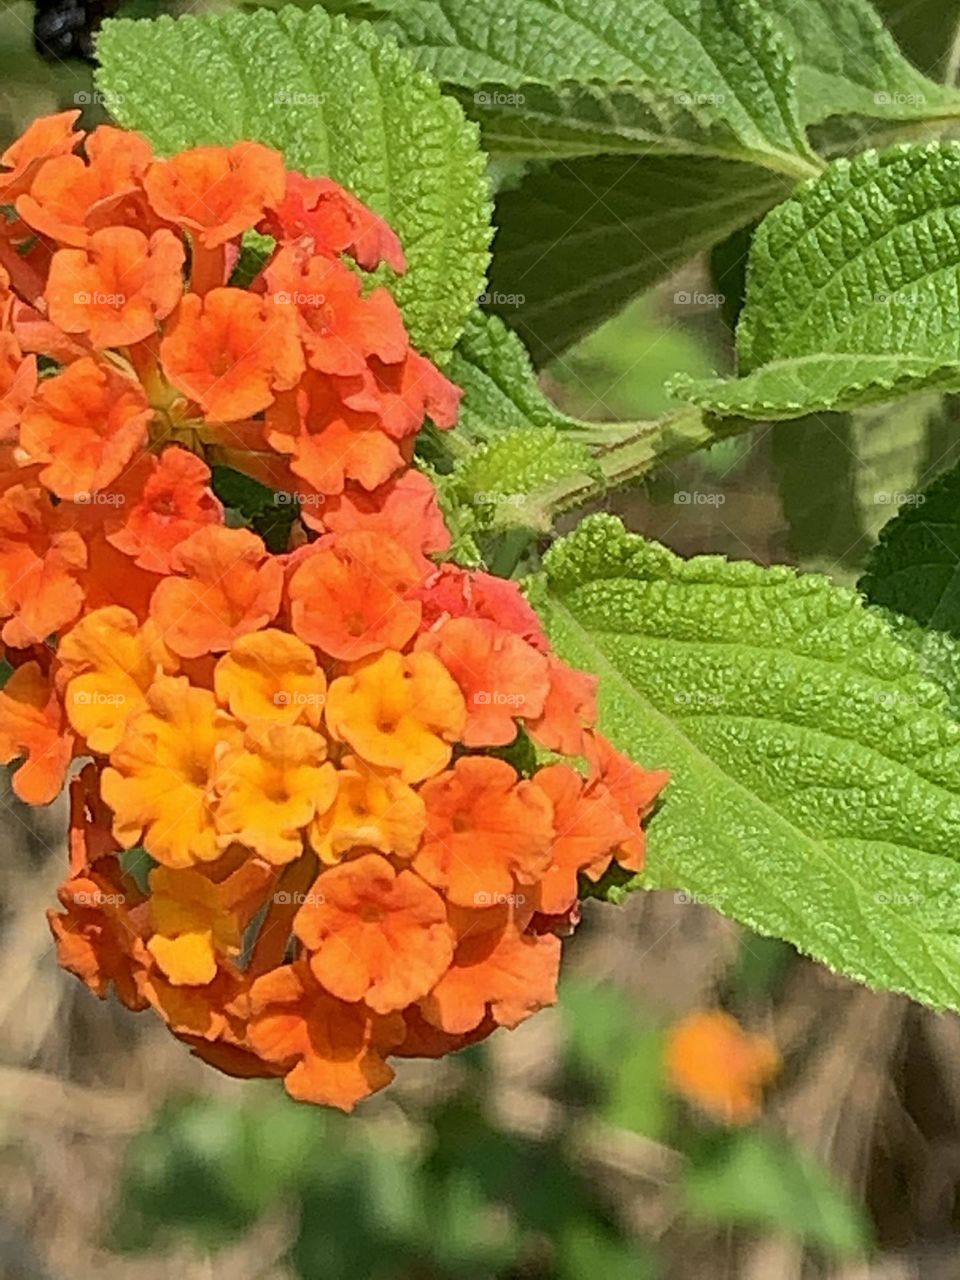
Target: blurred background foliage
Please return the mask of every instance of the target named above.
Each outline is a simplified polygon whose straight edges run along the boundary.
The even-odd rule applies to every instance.
[[[568,945],[560,1007],[447,1062],[404,1064],[394,1088],[348,1117],[295,1105],[273,1084],[233,1082],[202,1067],[145,1021],[93,999],[55,966],[44,918],[62,862],[62,811],[31,818],[7,791],[2,799],[0,895],[0,1275],[5,1280],[218,1280],[653,1280],[955,1280],[960,1274],[960,1023],[839,980],[776,941],[758,938],[682,895],[637,895],[621,909],[586,903],[582,927]],[[686,553],[711,552],[819,569],[852,583],[878,530],[903,495],[913,493],[956,457],[957,404],[934,396],[880,411],[822,417],[738,439],[659,473],[644,490],[608,499],[629,525]],[[742,295],[745,239],[742,234],[627,308],[544,369],[544,387],[570,412],[601,421],[655,416],[670,409],[663,382],[678,371],[699,375],[732,367],[731,335]],[[724,1008],[777,1043],[784,1065],[760,1115],[736,1128],[718,1123],[671,1089],[664,1060],[671,1025],[698,1008]],[[0,5],[0,140],[5,146],[35,115],[78,104],[90,126],[104,117],[84,61],[42,60],[33,49],[31,4]],[[929,2],[879,4],[918,65],[943,70],[944,28],[960,18],[960,0],[943,0],[934,25]],[[149,15],[162,6],[141,0],[123,13]],[[522,309],[523,279],[510,282]]]

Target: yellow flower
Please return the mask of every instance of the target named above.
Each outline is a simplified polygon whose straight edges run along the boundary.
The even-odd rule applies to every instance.
[[[324,862],[335,863],[350,849],[361,846],[402,857],[411,857],[417,850],[425,825],[425,805],[418,793],[395,776],[374,769],[353,756],[345,756],[337,775],[337,794],[334,804],[315,818],[309,832],[311,846]]]
[[[216,696],[244,725],[258,719],[270,719],[286,724],[303,722],[317,729],[321,723],[326,690],[326,679],[313,650],[294,635],[273,628],[241,636],[217,663],[214,676]]]
[[[353,674],[335,679],[327,695],[326,724],[333,737],[348,743],[360,758],[370,764],[396,771],[404,782],[416,783],[443,770],[451,759],[451,744],[461,735],[466,717],[466,706],[461,691],[442,663],[430,653],[416,652],[406,657],[391,649],[358,667]]]

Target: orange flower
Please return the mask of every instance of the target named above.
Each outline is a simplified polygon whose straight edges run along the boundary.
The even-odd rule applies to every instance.
[[[218,882],[194,869],[172,870],[163,866],[150,872],[150,920],[154,931],[146,946],[166,978],[174,986],[206,985],[216,979],[219,958],[238,956],[242,950],[244,930],[260,906],[260,899],[275,877],[272,868],[249,858],[232,873]]]
[[[75,619],[83,604],[83,591],[76,579],[87,563],[87,548],[81,535],[70,526],[71,513],[63,507],[54,507],[46,493],[15,485],[0,494],[0,616],[7,619],[0,635],[5,643],[16,649],[42,643]]]
[[[22,135],[4,151],[0,159],[5,171],[0,170],[0,204],[13,204],[17,196],[28,189],[40,166],[49,158],[71,152],[83,139],[83,132],[74,132],[73,127],[81,113],[77,109],[35,119]]]
[[[120,874],[118,867],[108,868],[103,861],[96,872],[68,880],[61,887],[57,894],[66,912],[48,911],[47,917],[57,945],[58,963],[81,979],[99,998],[105,999],[112,985],[121,1002],[131,1010],[145,1009],[147,1003],[140,993],[137,980],[140,971],[149,960],[142,938],[142,908],[138,909],[139,896]]]
[[[379,417],[386,432],[395,439],[402,439],[420,428],[428,416],[440,430],[453,426],[457,419],[462,390],[445,378],[431,362],[411,349],[403,360],[388,364],[374,357],[368,361],[368,370],[356,392],[344,395],[345,404],[360,411],[374,412]]]
[[[358,1101],[390,1083],[394,1075],[384,1056],[404,1038],[404,1022],[398,1014],[378,1015],[361,1003],[346,1004],[325,992],[315,981],[305,961],[274,970],[258,979],[251,988],[252,1015],[248,1033],[250,1045],[263,1059],[289,1067],[284,1084],[291,1097],[351,1111]]]
[[[406,657],[390,649],[374,660],[368,660],[351,675],[334,680],[327,695],[326,724],[334,737],[349,744],[357,755],[367,763],[396,771],[404,782],[416,783],[442,770],[450,760],[452,743],[460,737],[466,713],[461,693],[441,663],[429,653],[415,653]]]
[[[53,255],[46,292],[51,320],[67,333],[88,334],[92,343],[101,348],[131,345],[155,334],[158,321],[168,317],[183,294],[182,270],[185,257],[183,244],[167,229],[158,230],[148,239],[141,231],[127,227],[111,227],[94,232],[83,249],[61,249]]]
[[[125,492],[119,507],[121,522],[107,534],[108,541],[120,551],[131,557],[138,567],[161,575],[172,572],[172,558],[175,548],[203,526],[222,524],[223,508],[210,489],[210,470],[200,458],[183,448],[167,447],[158,458],[148,454],[129,474],[136,487],[129,503]]]
[[[357,660],[389,648],[401,650],[417,631],[421,615],[420,603],[406,598],[408,591],[420,580],[420,570],[402,546],[368,531],[360,530],[339,536],[334,535],[310,547],[289,578],[288,590],[292,626],[297,635],[332,657],[344,660]]]
[[[239,727],[217,706],[212,692],[191,686],[185,677],[159,677],[148,692],[148,709],[132,718],[102,777],[102,796],[114,813],[114,835],[126,849],[142,842],[148,853],[165,866],[179,868],[216,860],[221,852],[214,819],[213,777],[218,756],[240,741]]]
[[[453,564],[438,565],[415,593],[424,604],[424,630],[436,629],[437,625],[449,618],[467,617],[496,622],[502,629],[514,633],[545,654],[549,649],[549,644],[536,614],[523,596],[517,583],[477,571],[463,569]]]
[[[321,735],[305,725],[290,725],[265,720],[248,727],[242,745],[220,756],[216,785],[220,798],[216,819],[222,845],[233,840],[251,848],[274,866],[295,860],[303,851],[302,830],[312,821],[318,809],[325,809],[333,802],[336,791],[336,775],[333,765],[324,763],[327,744]]]
[[[102,859],[120,852],[120,847],[112,835],[112,814],[104,803],[100,793],[100,771],[94,761],[89,761],[71,780],[69,786],[69,850],[71,879],[83,876]]]
[[[549,686],[541,717],[528,725],[529,732],[541,746],[565,755],[584,755],[586,748],[585,731],[595,723],[597,715],[596,702],[597,677],[573,669],[552,655],[547,655]]]
[[[421,572],[430,572],[434,567],[426,556],[449,550],[452,541],[438,502],[435,488],[427,476],[410,469],[369,493],[355,485],[348,485],[342,494],[328,496],[313,516],[309,506],[301,507],[301,515],[305,524],[317,530],[325,529],[340,535],[360,531],[399,543],[413,558]]]
[[[396,871],[384,857],[370,853],[322,872],[294,921],[295,932],[308,949],[311,971],[328,992],[346,1001],[362,1000],[380,1014],[402,1009],[427,993],[447,970],[453,955],[454,935],[447,922],[443,899],[411,870]]]
[[[312,649],[296,637],[280,630],[269,629],[242,636],[233,643],[228,654],[218,661],[214,676],[217,699],[246,725],[258,720],[271,720],[281,724],[305,723],[315,728],[320,728],[327,687],[326,678]]]
[[[146,446],[152,411],[139,384],[115,368],[90,358],[81,358],[55,376],[42,380],[35,396],[24,413],[20,440],[25,458],[31,462],[46,464],[40,474],[41,481],[59,498],[82,502],[117,479],[137,452]]]
[[[454,1035],[443,1031],[427,1022],[418,1006],[413,1005],[403,1011],[403,1017],[406,1027],[406,1035],[402,1043],[393,1050],[394,1057],[440,1058],[463,1049],[484,1039],[496,1029],[497,1025],[489,1015],[470,1031],[460,1035]]]
[[[616,807],[631,833],[628,839],[622,842],[615,854],[620,865],[629,870],[640,871],[644,866],[646,837],[641,823],[652,811],[659,795],[670,779],[667,771],[647,771],[616,750],[609,741],[600,735],[591,733],[587,739],[587,755],[591,765],[591,791],[596,794],[607,795]]]
[[[140,180],[151,158],[151,147],[143,135],[102,125],[88,137],[85,147],[89,163],[74,155],[61,155],[42,165],[31,184],[29,193],[20,196],[16,203],[17,212],[32,228],[54,241],[77,247],[84,246],[90,232],[107,226],[136,225],[152,231],[144,200],[137,198]]]
[[[401,857],[410,857],[416,851],[425,826],[425,809],[421,796],[395,776],[370,767],[354,756],[347,755],[340,760],[336,776],[337,789],[335,802],[325,809],[319,806],[317,816],[309,831],[309,844],[325,863],[335,863],[354,847],[363,846]]]
[[[130,611],[116,606],[109,606],[87,613],[63,638],[57,651],[62,667],[61,680],[65,682],[64,699],[67,717],[72,727],[95,753],[108,754],[119,744],[129,718],[147,707],[147,693],[159,672],[171,673],[176,670],[176,660],[159,638],[154,624],[149,621],[142,626]]]
[[[37,364],[34,356],[24,356],[16,339],[12,333],[0,332],[0,443],[16,442],[18,430],[24,409],[33,395],[37,384]]]
[[[159,347],[164,372],[174,387],[199,404],[204,414],[215,421],[230,422],[244,419],[269,407],[278,391],[293,388],[304,371],[303,354],[297,334],[296,318],[291,308],[273,305],[269,300],[236,288],[214,288],[202,298],[193,293],[185,295]]]
[[[239,636],[262,628],[274,618],[280,605],[284,571],[277,559],[269,557],[261,540],[248,530],[209,525],[195,532],[175,549],[171,557],[172,567],[185,576],[164,578],[152,596],[150,610],[163,638],[173,651],[187,659],[228,649]]]
[[[547,659],[518,636],[486,620],[454,617],[418,639],[416,648],[435,654],[458,683],[465,697],[468,715],[462,738],[465,745],[473,747],[506,745],[516,738],[518,717],[535,718],[541,715],[549,686]]]
[[[278,398],[266,413],[266,439],[270,447],[291,457],[290,469],[320,494],[340,494],[349,479],[369,490],[379,488],[406,464],[398,444],[381,430],[381,421],[375,413],[356,411],[346,407],[337,393],[338,384],[359,385],[360,379],[336,379],[308,371],[295,392]]]
[[[145,177],[144,186],[152,207],[163,219],[191,231],[200,247],[213,250],[254,227],[263,216],[266,207],[275,205],[283,198],[285,179],[283,160],[277,151],[254,142],[240,142],[228,148],[213,146],[196,148],[153,163]]]
[[[74,748],[73,740],[65,724],[63,707],[50,681],[36,661],[29,661],[15,669],[0,692],[0,762],[7,764],[23,756],[23,763],[13,776],[12,789],[23,802],[33,805],[47,805],[57,796],[62,788]]]
[[[346,251],[362,267],[372,271],[383,261],[400,274],[405,270],[405,260],[400,242],[387,224],[347,191],[328,178],[308,178],[296,172],[288,172],[283,199],[268,216],[265,229],[281,241],[301,241],[306,237],[317,253],[337,255]]]
[[[301,244],[281,249],[264,271],[265,290],[277,306],[292,306],[299,319],[299,330],[309,366],[324,373],[346,376],[364,374],[369,356],[375,355],[387,363],[402,360],[408,349],[408,339],[400,311],[387,289],[380,286],[367,295],[362,295],[360,278],[340,261],[314,255]]]
[[[451,912],[451,919],[459,938],[452,965],[431,993],[418,1003],[427,1022],[452,1035],[464,1035],[478,1027],[489,1014],[498,1026],[514,1027],[539,1009],[555,1003],[561,948],[559,937],[523,933],[514,913],[504,907],[494,912]],[[498,926],[492,929],[482,917],[497,914]]]
[[[516,771],[503,760],[480,756],[469,756],[459,759],[452,770],[426,782],[420,792],[426,806],[427,820],[423,843],[412,865],[428,882],[444,890],[450,902],[463,907],[485,907],[515,896],[518,884],[525,887],[540,878],[549,863],[554,835],[552,805],[545,791],[528,780],[519,780]]]
[[[556,836],[552,845],[550,864],[536,887],[537,910],[548,915],[560,915],[568,911],[578,898],[578,874],[583,870],[593,879],[599,878],[611,860],[614,849],[630,837],[630,830],[609,795],[588,792],[580,775],[566,764],[557,764],[538,770],[532,781],[545,792],[551,802]]]
[[[671,1086],[684,1097],[723,1123],[736,1125],[748,1123],[759,1114],[763,1087],[777,1076],[780,1068],[780,1057],[773,1042],[764,1036],[746,1033],[734,1018],[719,1010],[693,1012],[670,1029],[666,1051],[666,1071]]]

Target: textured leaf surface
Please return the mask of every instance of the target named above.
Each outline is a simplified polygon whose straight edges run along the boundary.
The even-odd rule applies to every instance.
[[[536,157],[588,155],[600,152],[661,150],[750,158],[795,175],[810,172],[812,161],[799,119],[791,61],[780,33],[758,0],[536,0],[385,0],[377,5],[380,28],[394,35],[441,81],[458,92],[482,126],[489,149]]]
[[[796,56],[802,119],[806,124],[820,121],[831,115],[849,114],[892,119],[908,119],[940,114],[957,114],[960,96],[924,75],[910,64],[868,0],[770,0],[769,8],[784,31]],[[936,17],[928,15],[927,28],[938,30],[941,46],[949,40],[945,0],[936,0]],[[905,5],[897,0],[895,16],[904,22],[916,9],[916,4]],[[931,60],[921,64],[928,69]]]
[[[491,308],[521,335],[538,367],[559,354],[640,293],[733,231],[755,220],[793,191],[791,181],[753,166],[696,157],[635,157],[603,156],[535,169],[514,188],[503,191],[496,201],[497,241],[488,290]]]
[[[960,636],[960,467],[956,467],[935,482],[925,493],[915,496],[885,528],[859,586],[870,601],[916,620],[926,627]]]
[[[125,20],[106,22],[98,43],[99,81],[120,124],[144,131],[165,154],[196,145],[255,139],[282,150],[289,165],[311,174],[328,174],[352,190],[388,220],[402,239],[409,271],[393,285],[416,345],[441,359],[450,351],[483,285],[489,239],[489,206],[475,127],[464,120],[460,109],[391,42],[384,43],[370,27],[327,15],[320,7],[304,12],[289,7],[275,14],[265,11],[144,22]]]
[[[756,236],[751,256],[747,300],[736,332],[740,379],[676,384],[676,390],[699,405],[722,414],[775,419],[878,402],[922,388],[953,388],[960,384],[960,143],[936,143],[923,146],[901,146],[834,163],[822,178],[808,184],[766,218]]]
[[[945,690],[922,676],[920,656],[854,594],[823,579],[705,556],[687,562],[625,530],[610,517],[596,516],[552,549],[531,591],[559,651],[569,660],[600,675],[602,726],[620,747],[649,767],[667,767],[673,775],[664,803],[650,823],[648,868],[635,887],[684,889],[759,931],[785,938],[828,965],[872,985],[902,991],[935,1006],[960,1008],[960,726],[949,716]]]

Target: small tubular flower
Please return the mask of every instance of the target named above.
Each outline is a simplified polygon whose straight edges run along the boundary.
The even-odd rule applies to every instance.
[[[417,631],[421,616],[420,602],[406,598],[421,576],[417,565],[401,545],[364,529],[341,535],[334,535],[311,548],[291,574],[287,588],[292,626],[296,634],[335,659],[357,660],[388,649],[402,649]]]
[[[60,249],[52,258],[46,293],[51,320],[67,333],[87,335],[96,347],[119,347],[136,343],[156,333],[158,321],[168,317],[183,295],[182,270],[185,258],[183,245],[168,229],[158,230],[148,239],[141,231],[127,227],[110,227],[94,232],[83,249]]]
[[[19,441],[26,461],[45,464],[39,475],[42,482],[59,498],[82,502],[117,479],[147,441],[151,411],[140,384],[114,368],[85,357],[72,364],[56,377],[44,379],[24,413]]]
[[[262,721],[248,727],[242,745],[220,756],[215,784],[219,798],[216,819],[222,843],[240,842],[273,865],[282,865],[300,856],[303,851],[302,834],[317,812],[330,806],[336,793],[336,775],[333,766],[325,763],[326,739],[308,726]]]
[[[417,783],[441,771],[451,759],[452,744],[462,732],[466,710],[462,695],[443,665],[429,653],[414,653],[406,657],[391,649],[360,666],[354,674],[334,680],[327,696],[326,725],[335,738],[350,745],[356,755],[369,764],[396,771],[404,782]]]
[[[94,752],[108,755],[120,742],[129,719],[147,707],[147,694],[158,672],[174,673],[177,667],[176,659],[163,643],[151,621],[141,625],[133,613],[117,606],[108,606],[88,613],[64,636],[59,648],[66,714],[72,728]]]
[[[151,601],[151,614],[164,640],[174,652],[188,659],[227,650],[236,639],[271,622],[279,609],[284,570],[276,560],[268,557],[262,541],[248,530],[211,525],[200,529],[176,547],[170,559],[179,576],[166,577],[158,584]]]
[[[82,537],[73,526],[73,517],[67,508],[54,506],[45,492],[15,484],[0,494],[0,618],[6,619],[0,634],[5,643],[16,649],[42,643],[75,620],[83,606],[84,592],[78,580],[87,563],[87,548]]]
[[[244,419],[269,407],[278,392],[294,388],[305,368],[293,310],[236,288],[214,288],[202,298],[193,293],[185,295],[160,346],[161,363],[168,380],[214,421],[230,422]]]
[[[288,1067],[284,1082],[288,1093],[296,1099],[330,1105],[349,1111],[362,1099],[391,1082],[394,1073],[385,1060],[389,1051],[403,1040],[405,1029],[400,1014],[378,1015],[361,1003],[346,1003],[327,993],[313,977],[305,961],[271,971],[256,981],[251,990],[252,1015],[249,1026],[249,1041],[256,1052],[267,1061]]]
[[[293,922],[295,931],[308,950],[311,971],[328,992],[348,1002],[363,1000],[373,1011],[383,1014],[407,1007],[432,989],[449,967],[454,951],[454,934],[448,923],[443,899],[411,870],[397,870],[381,854],[369,853],[322,872]]]
[[[368,765],[356,757],[347,755],[340,760],[336,776],[337,788],[335,802],[325,809],[319,808],[309,832],[310,845],[325,863],[335,863],[351,850],[363,846],[402,858],[411,858],[419,845],[425,826],[425,808],[422,796],[397,777]]]
[[[114,813],[114,835],[125,849],[140,843],[157,862],[174,869],[217,860],[221,851],[216,828],[213,784],[218,757],[241,740],[240,727],[218,707],[211,692],[191,686],[186,677],[158,677],[149,690],[146,709],[131,719],[102,779],[103,797]]]
[[[552,803],[546,791],[527,780],[519,779],[515,770],[502,759],[469,755],[458,760],[452,770],[428,780],[420,791],[426,807],[426,827],[421,847],[412,865],[429,883],[444,889],[450,903],[467,908],[490,906],[514,898],[520,886],[531,885],[547,870],[554,835]]]
[[[305,723],[315,728],[320,727],[328,682],[313,649],[296,636],[278,629],[268,629],[243,635],[233,642],[228,653],[217,662],[214,675],[217,698],[242,723],[249,725],[259,720],[270,720],[283,724]]]
[[[74,749],[72,737],[66,727],[63,706],[49,678],[35,661],[28,661],[14,670],[0,692],[0,762],[7,764],[22,757],[23,762],[13,775],[12,788],[20,800],[32,805],[48,805],[61,791]]]

